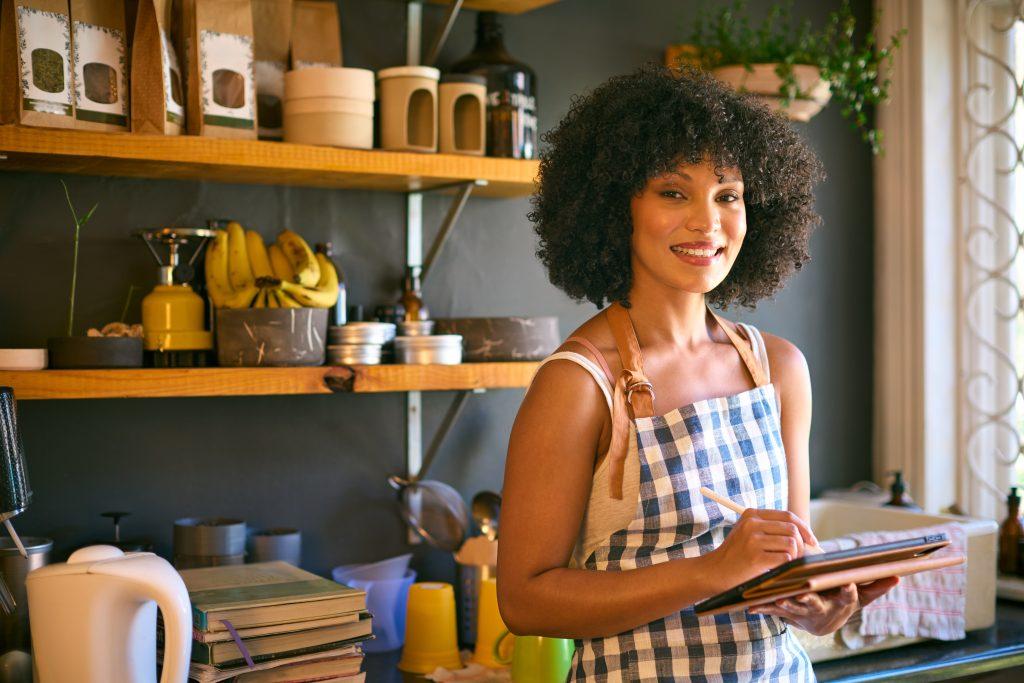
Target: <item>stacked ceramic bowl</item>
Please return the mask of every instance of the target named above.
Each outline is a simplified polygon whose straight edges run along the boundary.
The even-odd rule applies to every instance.
[[[401,364],[435,364],[456,365],[462,363],[462,336],[457,334],[439,335],[431,334],[434,327],[434,321],[405,321],[398,323],[399,336],[394,339],[395,362]]]
[[[377,322],[354,322],[341,326],[333,326],[328,329],[327,363],[331,365],[376,365],[382,363],[383,348],[395,338],[396,329],[394,324]]]
[[[368,149],[373,147],[375,86],[374,72],[366,69],[335,67],[311,67],[287,72],[285,76],[283,113],[284,119],[284,138],[286,142]]]

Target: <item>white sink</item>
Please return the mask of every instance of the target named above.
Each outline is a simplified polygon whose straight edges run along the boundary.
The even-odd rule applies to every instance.
[[[822,541],[861,531],[903,530],[955,522],[964,526],[967,540],[966,630],[986,628],[995,623],[997,544],[998,525],[994,521],[942,514],[931,514],[890,507],[871,506],[825,499],[817,499],[810,502],[811,525],[817,537]],[[848,649],[835,635],[813,636],[798,629],[794,630],[812,661],[823,661],[871,651],[887,649],[923,640],[891,637],[878,643],[855,650]]]

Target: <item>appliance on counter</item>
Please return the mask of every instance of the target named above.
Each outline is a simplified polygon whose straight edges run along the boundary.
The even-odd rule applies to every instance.
[[[22,558],[29,559],[29,554],[14,528],[11,519],[25,510],[32,499],[32,491],[29,485],[24,458],[24,449],[17,423],[16,404],[13,389],[9,387],[0,387],[0,520],[3,524]],[[0,578],[0,608],[6,615],[14,614],[17,607],[14,597],[5,581]]]
[[[29,556],[24,558],[11,539],[0,539],[0,572],[16,603],[16,610],[12,613],[0,616],[0,679],[0,683],[32,683],[31,648],[28,605],[25,582],[28,573],[49,563],[53,542],[48,538],[26,537],[22,541]]]
[[[67,562],[48,565],[29,573],[26,582],[31,619],[31,631],[38,683],[59,683],[70,681],[81,683],[156,683],[156,616],[158,607],[162,617],[164,638],[161,683],[185,683],[188,674],[192,637],[192,615],[188,592],[180,576],[167,561],[151,553],[125,553],[116,547],[100,545],[83,548],[72,553]]]
[[[155,367],[193,367],[206,365],[209,353],[213,348],[213,334],[205,328],[205,301],[190,287],[195,275],[194,264],[206,243],[215,233],[213,229],[178,227],[139,231],[135,234],[142,239],[159,265],[158,285],[142,300],[142,318],[144,334],[144,346]],[[187,261],[182,260],[182,250],[192,244],[192,252]],[[154,245],[161,245],[167,249],[167,258],[163,258]]]

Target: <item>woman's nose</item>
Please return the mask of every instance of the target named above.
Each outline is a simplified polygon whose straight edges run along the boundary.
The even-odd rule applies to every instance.
[[[691,230],[707,234],[720,229],[721,225],[720,219],[714,206],[701,205],[694,207],[693,212],[687,219],[686,227]]]

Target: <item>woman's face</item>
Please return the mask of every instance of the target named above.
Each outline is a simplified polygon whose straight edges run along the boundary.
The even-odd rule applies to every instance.
[[[693,165],[680,163],[674,170],[651,179],[641,193],[630,200],[633,225],[631,256],[634,288],[652,286],[703,294],[712,290],[724,280],[739,253],[746,231],[745,205],[743,199],[743,184],[739,170],[734,168],[716,169],[709,163]]]

